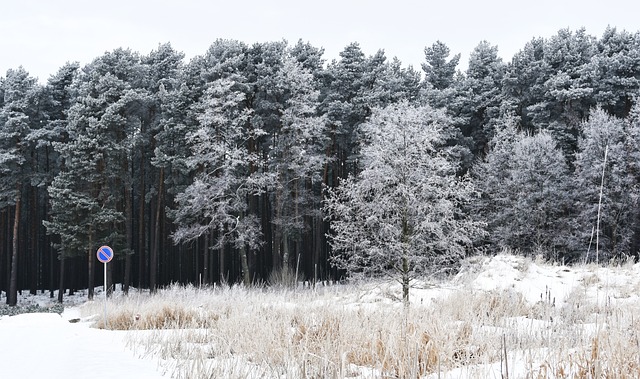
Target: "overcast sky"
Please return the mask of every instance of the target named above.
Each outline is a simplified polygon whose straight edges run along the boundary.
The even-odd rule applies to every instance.
[[[432,1],[426,0],[322,0],[313,2],[302,0],[229,0],[225,1],[173,0],[114,0],[104,1],[74,0],[4,0],[0,10],[0,76],[5,76],[7,69],[22,66],[43,83],[67,61],[78,61],[83,65],[107,51],[123,46],[147,55],[161,43],[170,42],[174,48],[185,53],[188,58],[204,53],[214,40],[220,38],[236,39],[249,43],[287,39],[292,45],[299,39],[325,49],[325,59],[332,60],[349,43],[358,41],[367,56],[383,48],[389,58],[396,56],[405,64],[419,68],[424,58],[423,48],[439,40],[449,46],[453,53],[461,53],[464,67],[472,49],[483,39],[498,47],[501,55],[506,62],[533,37],[551,37],[561,28],[577,29],[584,26],[589,34],[600,37],[608,24],[634,33],[640,29],[640,2],[636,0],[532,0],[528,1],[506,0],[461,1],[449,0]]]

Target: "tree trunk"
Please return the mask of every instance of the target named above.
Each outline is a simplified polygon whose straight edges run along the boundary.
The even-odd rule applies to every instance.
[[[402,260],[402,283],[403,297],[403,301],[407,306],[409,303],[409,287],[410,283],[409,268],[409,262],[407,257],[405,256]]]
[[[133,249],[133,221],[132,198],[132,188],[126,188],[125,193],[125,203],[126,225],[126,242],[129,249]],[[128,294],[131,278],[132,251],[125,252],[125,264],[123,286],[123,290],[125,294]]]
[[[204,284],[206,285],[208,283],[209,275],[209,234],[205,232],[204,239],[204,246],[203,251],[204,249],[203,264],[203,271],[202,280],[200,284]]]
[[[139,212],[138,245],[138,283],[138,288],[144,288],[146,283],[146,248],[145,211],[145,198],[144,175],[144,170],[141,174],[141,179],[139,199]]]
[[[200,249],[201,239],[199,239],[201,238],[195,239],[195,245],[193,251],[194,268],[195,276],[193,280],[193,282],[198,286],[200,282],[199,278],[200,274],[200,259],[199,261]]]
[[[157,289],[157,284],[158,256],[160,236],[160,227],[161,211],[163,208],[163,198],[164,176],[164,168],[160,168],[160,173],[158,187],[157,204],[155,222],[155,230],[153,242],[153,245],[150,256],[150,273],[149,277],[150,281],[150,289],[152,293],[155,293]]]
[[[291,266],[290,240],[287,234],[288,233],[285,233],[282,238],[282,252],[283,250],[282,259],[282,268],[286,270],[290,268]]]
[[[87,254],[88,260],[88,299],[92,301],[94,297],[95,277],[95,258],[96,260],[95,253],[93,250],[93,231],[90,226],[89,237],[89,241],[87,250],[88,256]]]
[[[405,199],[404,209],[402,219],[402,233],[401,240],[403,247],[402,270],[402,277],[403,299],[405,306],[409,305],[409,300],[410,268],[408,255],[407,251],[408,247],[407,247],[409,240],[409,227],[407,219],[408,219],[407,214],[408,214],[407,207]]]
[[[12,239],[11,237],[13,232],[12,229],[12,216],[11,212],[10,207],[7,207],[6,218],[6,246],[5,250],[6,254],[5,269],[5,275],[3,283],[4,289],[7,295],[7,303],[8,301],[8,296],[10,285],[11,271]]]
[[[243,246],[240,250],[241,257],[241,261],[243,278],[243,282],[246,287],[250,287],[251,281],[248,262],[248,250],[246,246]]]
[[[275,207],[274,205],[275,220],[281,221],[274,225],[273,242],[272,263],[272,271],[283,270],[286,261],[284,256],[282,247],[283,235],[283,231],[282,220],[283,216],[282,193],[282,189],[277,189],[275,193]]]
[[[225,273],[224,275],[225,267],[225,255],[224,257],[225,251],[224,244],[220,244],[222,245],[218,248],[219,258],[219,283],[221,284],[225,282]]]
[[[105,285],[104,283],[107,293],[107,297],[111,297],[112,294],[114,289],[113,282],[113,265],[108,263],[107,264],[107,275],[105,279],[104,277]]]
[[[61,254],[60,261],[60,271],[59,278],[58,295],[57,299],[59,303],[63,304],[63,296],[65,291],[64,280],[65,264],[65,260],[64,255]]]
[[[7,212],[7,208],[5,208],[0,211],[0,293],[5,289],[5,285],[4,281],[5,277],[4,272],[4,266],[5,262],[8,262],[8,254],[9,248],[4,241],[10,241],[9,235],[10,235],[9,231],[5,229],[5,223],[9,224],[9,212]]]
[[[20,185],[18,187],[15,204],[15,209],[13,229],[12,254],[9,292],[7,299],[7,304],[10,306],[16,306],[17,302],[18,266],[18,238],[21,203],[21,196]]]
[[[30,235],[31,233],[30,239],[31,247],[30,245],[29,264],[30,269],[29,272],[29,287],[31,295],[37,295],[38,281],[40,274],[40,268],[38,256],[39,255],[37,246],[38,238],[38,230],[37,226],[39,221],[37,209],[37,187],[31,187],[32,192],[30,209],[31,217],[30,224],[31,228]]]

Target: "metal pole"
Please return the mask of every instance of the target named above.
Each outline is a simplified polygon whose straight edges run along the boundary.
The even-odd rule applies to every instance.
[[[601,206],[603,195],[603,191],[605,176],[605,172],[607,159],[608,147],[608,143],[605,147],[603,167],[602,174],[601,183],[597,213],[596,237],[596,247],[595,245],[596,253],[596,264],[600,263],[599,262],[599,240],[600,226]]]
[[[108,329],[107,314],[107,262],[105,262],[104,265],[104,281],[103,285],[104,299],[104,321],[105,329]]]

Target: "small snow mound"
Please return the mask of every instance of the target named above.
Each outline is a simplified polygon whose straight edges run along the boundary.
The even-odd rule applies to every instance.
[[[523,276],[523,271],[527,269],[524,263],[524,258],[511,255],[498,255],[492,258],[487,259],[483,262],[480,274],[473,281],[472,288],[476,289],[489,291],[494,290],[503,290],[514,286],[515,282],[519,281]]]
[[[498,291],[511,290],[521,294],[529,303],[534,304],[539,301],[564,302],[577,285],[576,273],[565,266],[561,266],[533,261],[529,258],[510,254],[499,254],[492,257],[486,257],[479,261],[475,265],[463,264],[463,269],[455,279],[459,283],[468,286],[474,290],[491,292]]]
[[[501,279],[512,278],[521,276],[523,271],[526,271],[528,264],[526,258],[514,255],[506,254],[499,254],[492,257],[472,257],[463,262],[462,268],[454,280],[459,283],[467,283],[470,281],[478,282],[480,289],[496,289],[495,286]],[[492,288],[483,288],[484,284]],[[487,281],[484,279],[492,279]]]

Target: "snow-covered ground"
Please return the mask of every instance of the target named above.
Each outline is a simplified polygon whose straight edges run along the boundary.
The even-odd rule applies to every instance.
[[[422,378],[499,378],[508,373],[509,378],[609,377],[640,377],[639,315],[640,311],[640,264],[563,266],[505,254],[494,257],[475,257],[467,261],[458,275],[442,281],[419,281],[411,291],[411,315],[403,322],[389,319],[374,323],[370,318],[406,314],[401,302],[401,289],[397,284],[376,282],[274,293],[265,289],[248,290],[233,288],[218,292],[190,289],[195,295],[186,303],[197,315],[206,315],[216,327],[201,328],[198,333],[179,331],[104,330],[91,326],[101,317],[102,301],[99,291],[95,302],[82,303],[73,298],[63,313],[39,313],[0,317],[0,378],[170,378],[197,378],[201,368],[181,367],[190,362],[200,365],[235,365],[235,377],[246,375],[236,368],[245,364],[251,377],[261,377],[270,371],[271,377],[288,378],[315,363],[323,366],[311,372],[340,372],[343,377],[358,378],[383,377],[384,370],[395,370],[397,376],[404,374],[375,359],[374,353],[384,350],[384,357],[395,358],[393,334],[417,335],[424,345],[410,348],[425,352],[415,356],[422,366],[417,371]],[[168,313],[183,298],[192,296],[173,290],[154,298],[161,305],[148,305],[146,294],[120,295],[110,302],[109,312],[118,313],[129,329],[142,329],[138,323],[150,312],[164,312],[164,319],[186,317],[188,313]],[[344,350],[335,358],[322,356],[326,351],[311,345],[332,333],[356,335],[377,334],[377,345],[371,347],[371,358],[337,343],[334,348]],[[378,330],[356,331],[337,312],[349,312]],[[305,366],[283,365],[275,360],[291,358],[294,349],[304,349]],[[20,303],[31,302],[47,308],[51,303],[49,296],[24,296],[20,298]],[[278,358],[271,362],[247,352],[247,347]],[[614,375],[613,365],[627,367],[628,376]],[[274,309],[290,319],[270,320]],[[192,358],[194,350],[207,352],[196,361]],[[368,344],[360,337],[351,337],[353,344]],[[242,334],[247,328],[254,341],[246,341]],[[327,317],[320,315],[320,308],[329,310]],[[332,325],[330,320],[339,320],[340,325]]]
[[[151,379],[164,378],[157,369],[159,364],[152,359],[141,360],[125,347],[124,339],[126,331],[107,331],[90,327],[90,321],[69,322],[80,319],[79,309],[75,308],[64,310],[62,315],[55,313],[35,313],[12,316],[5,316],[0,319],[0,377],[10,379],[23,379],[42,378],[59,379],[138,378]]]

